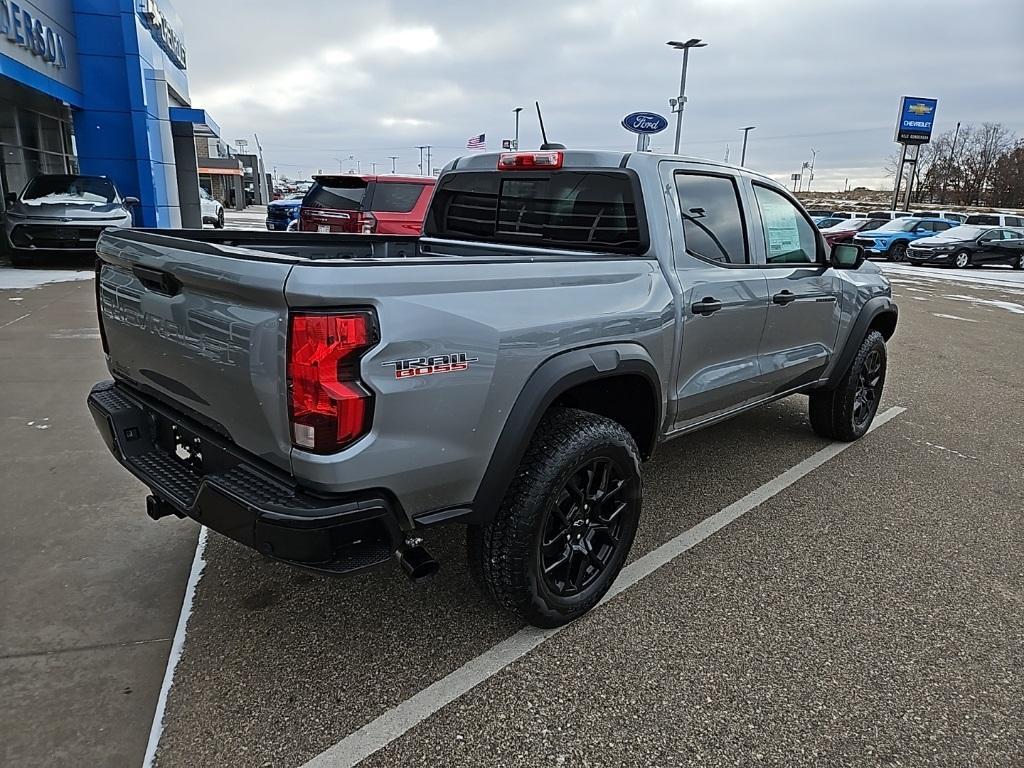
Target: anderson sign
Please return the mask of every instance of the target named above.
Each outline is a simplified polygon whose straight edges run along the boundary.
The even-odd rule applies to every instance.
[[[5,38],[7,42],[21,48],[57,69],[67,69],[68,62],[62,35],[39,18],[33,15],[32,11],[13,0],[0,0],[0,37]]]

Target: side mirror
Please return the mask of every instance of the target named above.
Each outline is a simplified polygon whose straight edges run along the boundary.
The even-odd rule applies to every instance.
[[[139,198],[132,196],[125,196],[122,201],[125,207],[132,207],[136,206],[140,204]]]
[[[4,195],[5,203],[9,206],[16,204],[18,195],[14,192],[10,192]]]
[[[830,258],[830,265],[836,269],[851,269],[855,270],[861,266],[865,259],[864,252],[862,246],[848,243],[839,243],[832,246]]]

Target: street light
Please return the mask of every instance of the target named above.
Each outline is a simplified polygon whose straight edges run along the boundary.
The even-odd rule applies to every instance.
[[[522,107],[518,107],[513,110],[515,114],[515,136],[513,145],[513,149],[517,151],[519,142],[519,128],[520,112],[524,110]]]
[[[678,99],[670,99],[670,105],[677,116],[674,149],[674,154],[678,154],[680,145],[683,111],[685,103],[685,88],[689,50],[698,47],[704,47],[708,44],[695,37],[685,42],[668,41],[667,45],[677,50],[683,50],[683,56],[680,89]]]
[[[756,126],[749,126],[739,129],[744,133],[741,155],[741,159],[740,166],[745,168],[745,157],[747,145],[748,133],[752,130],[756,128]]]

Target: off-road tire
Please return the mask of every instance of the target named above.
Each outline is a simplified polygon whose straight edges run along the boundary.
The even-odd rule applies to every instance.
[[[545,415],[534,436],[494,519],[486,525],[470,526],[467,535],[467,557],[472,577],[498,606],[532,625],[544,628],[556,627],[575,620],[593,608],[605,594],[622,568],[636,533],[642,499],[639,451],[630,433],[618,422],[589,412],[567,408],[554,408]],[[559,595],[549,587],[541,571],[541,544],[543,531],[559,495],[572,477],[591,461],[610,458],[627,483],[622,493],[632,506],[607,564],[590,585],[572,596]]]
[[[812,428],[819,435],[829,439],[849,442],[860,438],[867,432],[876,414],[884,383],[887,366],[887,355],[884,337],[877,331],[870,331],[865,337],[848,371],[835,389],[812,392],[809,399],[809,415]],[[866,365],[874,352],[879,355],[880,369],[874,398],[864,419],[855,417],[855,410],[859,416],[865,415],[857,408],[859,392],[863,383],[861,376],[866,373]]]

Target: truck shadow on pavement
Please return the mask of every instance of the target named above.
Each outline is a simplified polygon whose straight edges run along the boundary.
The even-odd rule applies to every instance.
[[[303,571],[267,559],[212,533],[208,540],[205,569],[196,593],[185,646],[168,701],[158,759],[160,766],[212,764],[298,765],[518,630],[520,624],[495,610],[469,577],[464,558],[465,536],[461,527],[429,531],[425,543],[442,565],[439,575],[415,585],[396,567],[342,580]],[[790,398],[663,446],[645,468],[645,500],[640,529],[631,557],[639,557],[796,464],[824,445],[807,424],[805,398]]]

